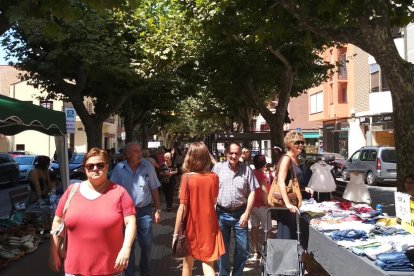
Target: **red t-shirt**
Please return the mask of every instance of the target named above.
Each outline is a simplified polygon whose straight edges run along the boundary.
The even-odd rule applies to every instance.
[[[84,197],[79,191],[79,186],[70,203],[65,216],[65,223],[68,233],[67,255],[65,261],[65,273],[87,275],[111,275],[116,273],[114,267],[117,256],[122,246],[124,238],[123,232],[124,224],[124,216],[135,215],[135,208],[132,200],[127,191],[122,187],[111,182],[104,193],[96,199],[90,200]],[[63,208],[67,198],[73,186],[72,184],[63,195],[56,209],[56,215],[62,217]]]
[[[259,207],[266,206],[263,201],[264,193],[261,187],[262,183],[265,182],[266,182],[267,191],[271,190],[270,189],[270,183],[268,178],[263,171],[254,169],[256,170],[253,170],[255,176],[260,186],[260,187],[255,190],[254,207]]]

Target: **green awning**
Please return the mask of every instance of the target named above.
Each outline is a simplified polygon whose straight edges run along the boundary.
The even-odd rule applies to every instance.
[[[316,139],[320,137],[319,133],[303,133],[304,138],[307,139]]]
[[[50,135],[61,135],[66,134],[66,120],[65,113],[48,109],[1,95],[0,96],[0,133],[6,135],[13,135],[26,130],[35,130]]]

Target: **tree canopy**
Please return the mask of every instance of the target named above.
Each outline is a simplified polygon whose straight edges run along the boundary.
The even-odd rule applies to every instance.
[[[323,38],[344,43],[352,43],[372,55],[380,66],[389,84],[393,103],[394,131],[398,163],[397,170],[399,190],[404,190],[402,183],[403,176],[414,174],[414,140],[410,138],[414,133],[414,109],[410,106],[414,99],[414,81],[412,77],[414,70],[414,65],[401,57],[393,41],[397,34],[401,35],[401,28],[414,20],[414,5],[412,1],[399,0],[395,1],[379,0],[368,0],[356,1],[348,0],[342,1],[336,0],[325,2],[315,0],[307,1],[298,0],[294,1],[286,0],[274,0],[272,6],[268,6],[268,12],[276,14],[279,7],[283,7],[287,12],[295,18],[297,23],[296,27],[300,30],[307,30]]]

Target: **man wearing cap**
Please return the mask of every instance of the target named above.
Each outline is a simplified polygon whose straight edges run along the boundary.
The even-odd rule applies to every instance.
[[[226,149],[227,160],[215,164],[212,171],[218,175],[219,179],[219,192],[216,207],[220,229],[222,233],[226,250],[226,254],[221,256],[219,260],[219,275],[230,275],[230,245],[231,231],[234,230],[235,242],[234,259],[232,273],[233,276],[241,276],[243,272],[244,266],[249,256],[248,229],[248,224],[254,201],[255,191],[259,185],[251,169],[245,164],[239,161],[241,154],[241,148],[239,144],[235,143],[230,143]]]

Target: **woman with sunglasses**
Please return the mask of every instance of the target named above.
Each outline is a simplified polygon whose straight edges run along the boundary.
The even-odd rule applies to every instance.
[[[135,210],[134,204],[127,191],[122,187],[109,181],[107,177],[110,160],[106,151],[98,148],[92,148],[84,157],[83,166],[87,176],[87,180],[70,186],[63,195],[58,204],[52,226],[52,234],[62,221],[64,206],[72,189],[76,189],[64,216],[65,225],[67,232],[67,251],[64,266],[65,275],[121,275],[123,270],[127,267],[131,248],[136,233]],[[50,266],[52,270],[59,271],[62,265],[58,250],[58,238],[53,234],[51,238]]]
[[[296,239],[296,215],[299,211],[297,204],[297,199],[289,197],[286,191],[286,187],[291,179],[296,176],[297,179],[300,185],[303,183],[303,173],[299,165],[299,160],[298,158],[302,151],[305,143],[303,136],[301,133],[294,131],[290,131],[285,135],[284,142],[287,152],[280,160],[277,172],[277,183],[280,188],[280,192],[286,207],[290,211],[283,211],[278,213],[277,220],[277,239]],[[312,195],[313,193],[312,189],[306,187],[304,190]],[[292,176],[292,168],[295,175],[295,176]]]

